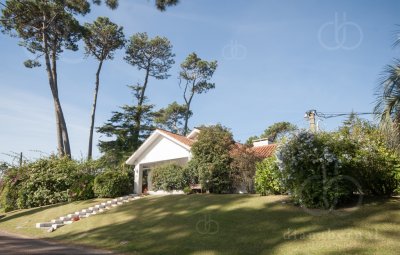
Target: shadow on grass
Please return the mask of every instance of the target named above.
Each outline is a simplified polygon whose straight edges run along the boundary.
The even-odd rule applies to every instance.
[[[278,252],[284,246],[291,246],[294,250],[299,249],[295,254],[300,254],[305,251],[301,250],[303,242],[310,242],[314,249],[323,251],[324,254],[357,254],[369,252],[374,248],[375,243],[379,241],[376,236],[368,234],[372,229],[363,225],[370,218],[383,213],[387,210],[400,209],[399,204],[390,202],[386,204],[382,200],[383,206],[363,207],[349,215],[341,217],[334,215],[315,216],[308,214],[301,209],[286,202],[286,197],[257,197],[250,195],[184,195],[182,196],[148,197],[120,207],[101,215],[97,220],[103,222],[97,227],[92,227],[85,230],[70,231],[56,237],[61,240],[84,242],[106,248],[128,253],[161,254],[193,254],[197,252],[215,254],[270,254]],[[388,239],[396,239],[400,236],[395,231],[380,231],[378,234]],[[345,246],[341,249],[328,246],[333,242],[338,243],[353,242],[356,247],[349,247]],[[383,223],[391,223],[394,229],[400,230],[400,219],[387,218]],[[322,235],[326,233],[334,233],[345,229],[351,231],[357,230],[353,235]]]
[[[380,197],[368,196],[363,199],[363,205],[381,205],[386,204],[389,202],[395,202],[400,203],[400,197],[395,196],[389,197]]]

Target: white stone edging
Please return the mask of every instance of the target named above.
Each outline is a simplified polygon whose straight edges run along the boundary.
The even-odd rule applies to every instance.
[[[67,224],[71,224],[78,221],[83,219],[103,212],[112,208],[137,199],[142,198],[136,194],[130,194],[130,195],[110,200],[90,207],[74,213],[68,214],[66,216],[62,216],[57,219],[54,219],[49,222],[36,223],[36,228],[42,228],[47,229],[48,232],[52,232],[57,229]]]

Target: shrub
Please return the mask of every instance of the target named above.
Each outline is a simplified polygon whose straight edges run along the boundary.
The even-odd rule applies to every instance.
[[[395,151],[389,148],[379,130],[368,122],[357,120],[352,125],[341,128],[338,132],[313,134],[306,132],[300,132],[278,149],[278,165],[282,175],[282,182],[295,201],[307,207],[326,208],[331,208],[336,205],[347,201],[356,195],[365,195],[391,196],[399,186],[400,161]]]
[[[336,135],[336,139],[340,145],[336,152],[340,157],[343,167],[347,168],[347,172],[357,180],[361,184],[363,193],[368,195],[387,196],[392,195],[399,186],[400,180],[400,161],[397,153],[387,145],[386,140],[383,134],[379,129],[367,121],[356,118],[351,120],[352,123],[341,128]]]
[[[6,173],[2,178],[2,183],[0,189],[0,207],[4,212],[8,212],[17,209],[18,192],[21,181],[21,176],[18,172],[18,169],[14,168],[9,168],[6,172]]]
[[[384,148],[376,148],[376,145],[369,145],[368,149],[360,144],[360,147],[352,153],[348,153],[344,154],[349,158],[343,160],[342,166],[348,174],[350,176],[354,178],[360,186],[363,194],[375,196],[391,196],[398,187],[399,181],[398,176],[400,163],[396,154],[385,150]]]
[[[95,197],[94,191],[93,190],[95,175],[84,173],[84,174],[77,176],[76,177],[76,182],[73,183],[69,191],[69,196],[70,200],[74,201],[79,200],[85,200],[90,199]]]
[[[188,185],[193,184],[199,184],[200,182],[199,170],[198,170],[197,166],[198,164],[192,160],[190,161],[189,161],[187,165],[184,167],[185,179]]]
[[[275,156],[264,159],[263,161],[256,164],[255,182],[255,186],[256,192],[262,195],[279,194],[285,193],[282,184],[281,176]]]
[[[5,170],[2,179],[2,186],[0,190],[0,201],[1,207],[7,210],[11,210],[41,206],[46,205],[73,200],[88,199],[94,197],[93,188],[93,181],[97,170],[93,169],[99,167],[96,162],[79,162],[66,158],[58,158],[54,156],[50,156],[33,162],[29,162],[20,167],[12,167]]]
[[[185,178],[185,171],[183,167],[175,164],[166,164],[168,165],[163,165],[155,168],[151,170],[152,177],[152,184],[155,190],[165,190],[169,191],[176,190],[183,190],[188,184]]]
[[[20,187],[18,199],[18,208],[28,208],[68,201],[69,196],[68,193],[70,188],[76,180],[75,176],[77,176],[77,163],[65,157],[60,159],[53,157],[38,160],[23,167],[21,170],[27,172],[27,177],[23,182]]]
[[[216,126],[202,127],[197,141],[193,145],[191,150],[193,157],[188,166],[190,172],[195,174],[203,188],[215,193],[228,193],[233,190],[231,176],[230,164],[232,160],[230,156],[230,151],[234,143],[234,142],[231,132],[226,128],[220,125],[214,125]]]
[[[96,196],[101,197],[114,197],[126,195],[132,193],[134,180],[133,179],[133,173],[129,171],[117,169],[111,169],[113,170],[108,170],[98,175],[94,180],[94,184],[93,189]]]
[[[187,186],[187,187],[184,188],[183,191],[186,195],[188,195],[192,193],[192,189],[191,188]]]
[[[104,167],[104,163],[100,160],[90,160],[88,161],[84,161],[79,163],[78,168],[78,173],[76,177],[76,181],[72,185],[70,189],[70,193],[69,195],[71,200],[84,200],[94,198],[95,196],[93,188],[94,184],[94,180],[96,176],[102,171]]]
[[[241,191],[244,187],[246,192],[250,193],[254,193],[255,189],[254,188],[254,178],[256,170],[256,165],[261,159],[257,157],[255,153],[250,146],[246,145],[236,145],[230,152],[232,160],[230,165],[231,169],[231,180],[232,178],[234,188]]]
[[[333,152],[333,148],[328,141],[333,139],[329,133],[321,133],[315,134],[307,132],[301,132],[280,147],[277,153],[279,168],[282,174],[282,183],[296,202],[307,207],[316,208],[331,208],[337,205],[338,203],[343,202],[350,198],[355,188],[353,184],[346,179],[341,178],[342,173],[341,163],[338,158]]]

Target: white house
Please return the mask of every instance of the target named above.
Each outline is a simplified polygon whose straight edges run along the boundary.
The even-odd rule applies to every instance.
[[[151,183],[151,168],[168,163],[174,163],[180,165],[185,165],[191,158],[191,147],[200,132],[200,129],[195,129],[187,136],[178,135],[161,129],[156,129],[146,140],[133,154],[125,163],[129,165],[134,165],[135,176],[134,185],[134,193],[139,194],[146,190],[150,193],[154,193]],[[258,157],[269,157],[275,150],[277,144],[272,144],[266,140],[256,140],[253,149]]]

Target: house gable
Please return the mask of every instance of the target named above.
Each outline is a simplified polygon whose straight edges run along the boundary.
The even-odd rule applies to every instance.
[[[190,158],[190,145],[185,144],[186,140],[179,139],[165,131],[161,130],[155,130],[152,134],[135,152],[126,162],[126,164],[135,165],[143,163],[156,162],[174,159],[181,158]]]
[[[190,156],[190,151],[184,148],[173,141],[163,136],[160,136],[138,157],[137,162],[140,163],[147,163],[175,159],[182,158]]]

